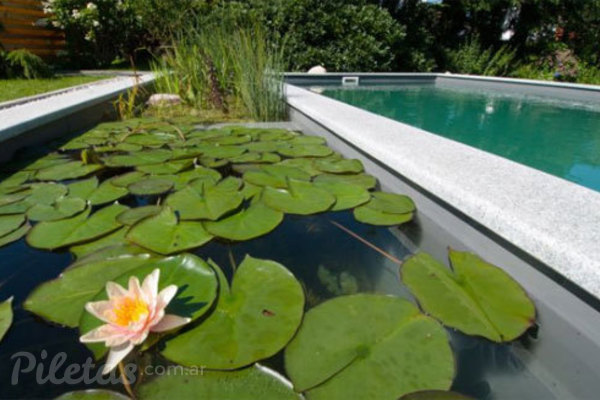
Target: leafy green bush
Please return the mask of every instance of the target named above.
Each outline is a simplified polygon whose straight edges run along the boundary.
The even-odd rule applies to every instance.
[[[285,58],[288,62],[288,69],[301,71],[320,64],[332,71],[389,71],[396,68],[396,51],[403,45],[404,29],[386,10],[375,5],[368,4],[363,0],[298,0],[294,1],[282,0],[241,0],[221,3],[215,7],[203,18],[202,25],[217,25],[227,20],[241,26],[253,24],[257,21],[267,30],[271,39],[284,43]]]
[[[48,65],[38,56],[24,49],[14,50],[6,54],[6,60],[8,67],[8,77],[21,78],[31,79],[46,78],[51,76],[52,72]]]
[[[477,36],[473,36],[464,43],[455,51],[448,51],[447,56],[447,67],[451,72],[469,74],[482,75],[505,76],[511,71],[513,62],[515,58],[516,51],[511,49],[507,46],[502,46],[495,53],[491,47],[485,50],[483,50],[481,45]]]

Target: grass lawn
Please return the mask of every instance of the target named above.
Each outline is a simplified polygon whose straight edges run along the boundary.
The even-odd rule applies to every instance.
[[[43,93],[73,86],[87,83],[103,79],[109,78],[109,76],[69,76],[67,77],[59,77],[48,79],[34,79],[30,80],[24,79],[0,79],[0,102],[7,101]]]

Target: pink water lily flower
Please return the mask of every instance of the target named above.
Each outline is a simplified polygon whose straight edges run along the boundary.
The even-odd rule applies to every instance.
[[[85,309],[99,319],[107,323],[79,337],[82,343],[103,342],[110,350],[107,360],[103,370],[103,374],[108,373],[116,367],[135,346],[143,342],[150,332],[161,332],[170,330],[190,322],[191,319],[165,313],[165,308],[174,297],[177,291],[177,285],[170,285],[158,292],[160,270],[156,269],[145,278],[141,286],[137,277],[130,277],[127,290],[115,282],[107,282],[106,289],[109,300],[86,303]]]

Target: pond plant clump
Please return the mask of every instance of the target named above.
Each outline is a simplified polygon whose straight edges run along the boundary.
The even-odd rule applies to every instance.
[[[25,309],[55,324],[78,329],[83,342],[99,361],[108,354],[104,372],[110,372],[126,358],[141,362],[140,353],[152,353],[151,362],[205,370],[201,376],[163,375],[126,388],[128,396],[140,399],[187,398],[254,399],[465,399],[462,395],[450,392],[456,372],[455,357],[449,338],[449,328],[496,343],[514,341],[535,323],[535,305],[517,282],[499,268],[471,253],[449,250],[451,269],[422,252],[400,262],[400,277],[417,301],[362,290],[354,278],[345,272],[338,277],[321,265],[313,268],[337,296],[311,307],[303,284],[279,261],[247,256],[234,269],[231,281],[215,261],[190,253],[214,240],[230,244],[253,240],[274,231],[288,214],[301,218],[323,212],[351,211],[358,222],[375,226],[394,226],[412,221],[417,209],[408,196],[378,191],[376,179],[365,173],[360,161],[346,159],[327,146],[324,139],[287,130],[229,126],[212,129],[197,128],[191,120],[165,121],[147,119],[103,124],[60,145],[58,149],[39,157],[24,158],[3,166],[5,177],[0,183],[0,246],[25,238],[29,246],[47,251],[69,250],[76,260],[59,276],[38,286],[23,303]],[[97,390],[63,394],[62,398],[123,398],[122,393]],[[12,318],[11,299],[0,304],[0,340],[9,328]],[[259,363],[277,355],[283,358],[279,373]]]

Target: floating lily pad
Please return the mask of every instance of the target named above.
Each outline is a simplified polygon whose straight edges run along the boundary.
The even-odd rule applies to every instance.
[[[277,150],[281,155],[294,158],[297,157],[324,157],[332,154],[333,150],[328,147],[324,145],[314,144],[295,144],[290,147],[284,147]]]
[[[30,171],[19,171],[11,175],[6,176],[6,175],[2,176],[0,183],[0,188],[6,189],[7,188],[13,188],[18,187],[30,179],[35,174]]]
[[[179,221],[173,210],[169,207],[165,207],[159,214],[145,219],[133,226],[126,236],[127,240],[161,254],[170,254],[201,246],[213,238],[204,228],[201,222],[191,221]]]
[[[20,201],[13,203],[0,207],[0,215],[21,214],[25,213],[31,206],[31,203],[29,203],[26,198],[25,200]]]
[[[136,182],[144,178],[148,174],[138,171],[135,171],[127,173],[118,176],[111,179],[111,183],[115,186],[122,187],[126,188],[128,186],[132,183]]]
[[[13,298],[11,297],[0,304],[0,342],[10,327],[12,323],[13,317],[12,306],[12,302]]]
[[[298,135],[290,140],[289,143],[295,145],[309,145],[307,144],[313,145],[326,144],[326,139],[322,137],[317,136],[305,135]]]
[[[235,164],[238,163],[275,163],[280,161],[281,157],[276,154],[272,153],[247,152],[239,156],[235,157],[229,159],[230,162]]]
[[[214,235],[226,239],[240,241],[249,240],[267,234],[277,227],[283,220],[283,213],[279,211],[271,209],[262,202],[258,201],[253,203],[246,209],[242,210],[235,214],[217,221],[208,221],[203,224],[209,232]]]
[[[103,168],[103,166],[98,164],[85,164],[80,161],[70,161],[72,162],[64,163],[40,170],[36,173],[35,177],[39,180],[50,180],[59,181],[69,179],[73,179],[85,176],[90,174]]]
[[[25,216],[21,214],[11,215],[0,216],[0,237],[10,233],[14,231],[22,225],[25,221]]]
[[[77,327],[86,303],[94,298],[104,288],[107,281],[112,280],[148,262],[152,258],[147,254],[131,256],[127,255],[97,260],[66,269],[58,278],[45,282],[36,288],[29,296],[24,303],[24,308],[50,321],[70,327]]]
[[[339,174],[340,173],[361,173],[364,169],[362,164],[359,160],[353,159],[342,159],[338,160],[316,160],[315,164],[318,169],[324,172]]]
[[[286,141],[292,139],[298,135],[285,129],[273,129],[259,134],[258,137],[260,141]]]
[[[307,173],[312,177],[324,173],[315,167],[314,159],[308,158],[293,158],[284,160],[277,164],[278,165],[297,168],[302,170]]]
[[[122,187],[116,186],[112,184],[112,180],[107,180],[103,182],[89,194],[86,198],[90,203],[92,205],[100,205],[112,202],[121,198],[128,194],[128,190]]]
[[[121,224],[116,220],[116,216],[128,208],[128,207],[118,204],[114,204],[100,209],[88,218],[91,209],[89,207],[84,211],[70,218],[54,221],[40,222],[31,230],[27,236],[27,241],[30,246],[50,250],[100,237],[117,229]]]
[[[98,186],[98,179],[95,175],[93,177],[83,180],[73,182],[67,185],[68,189],[68,193],[69,197],[76,198],[87,199],[91,194]]]
[[[113,232],[85,243],[69,247],[69,251],[78,259],[105,248],[126,243],[125,237],[128,227],[121,227]]]
[[[101,389],[91,389],[89,390],[85,390],[68,392],[59,396],[54,400],[130,400],[129,397],[117,392]]]
[[[175,174],[181,171],[191,168],[193,165],[193,160],[180,160],[165,162],[164,163],[147,165],[138,166],[137,169],[138,170],[146,173],[159,175],[160,174]]]
[[[164,179],[156,177],[155,178],[149,177],[151,178],[145,178],[138,181],[130,184],[128,187],[129,192],[135,195],[155,195],[167,192],[172,189],[174,185],[172,181],[168,179]]]
[[[335,204],[331,208],[332,211],[338,211],[356,207],[369,201],[371,197],[370,193],[365,189],[360,186],[343,182],[315,182],[315,186],[326,190],[335,196],[336,200]]]
[[[286,213],[306,215],[326,211],[335,203],[335,197],[328,191],[308,182],[291,179],[289,179],[287,189],[278,189],[270,187],[265,187],[262,198],[266,205],[272,208]]]
[[[148,262],[125,272],[121,275],[111,280],[126,288],[131,276],[136,276],[140,282],[156,268],[160,269],[159,291],[170,285],[175,285],[179,289],[176,296],[169,304],[166,309],[166,313],[190,318],[192,321],[201,317],[209,311],[217,295],[218,280],[214,270],[203,260],[192,254],[182,254],[177,256],[160,259],[152,259]],[[80,333],[84,334],[104,323],[89,313],[83,313],[79,322]],[[97,359],[106,352],[106,347],[102,344],[91,344],[87,346],[95,353]],[[100,290],[90,301],[96,301],[107,300],[106,290]]]
[[[0,247],[4,246],[20,239],[30,230],[31,226],[28,221],[15,230],[5,235],[0,237]]]
[[[283,188],[287,187],[287,179],[290,178],[298,180],[309,181],[311,177],[308,173],[300,169],[282,165],[265,165],[256,170],[251,170],[244,173],[243,178],[245,181],[259,186],[269,186],[279,188]]]
[[[146,206],[131,208],[118,215],[117,219],[121,224],[130,226],[147,217],[157,215],[164,208],[161,206],[150,205]]]
[[[215,137],[206,139],[206,142],[215,144],[220,146],[242,144],[250,142],[253,139],[248,135],[231,135],[227,136]]]
[[[219,277],[219,294],[216,308],[199,326],[184,333],[167,342],[163,355],[169,359],[186,366],[204,366],[209,369],[236,369],[273,355],[283,348],[294,334],[302,319],[304,304],[304,294],[301,285],[285,267],[273,261],[257,259],[247,256],[237,269],[230,289],[225,277],[218,267],[214,265]]]
[[[314,177],[314,182],[324,183],[327,182],[343,182],[358,185],[368,190],[375,188],[377,184],[377,180],[373,176],[365,174],[350,174],[346,175],[326,174],[322,174]]]
[[[415,211],[415,204],[408,196],[391,193],[381,192],[372,192],[372,198],[368,204],[368,207],[387,213],[400,214],[410,213]]]
[[[289,144],[284,142],[272,141],[261,141],[257,142],[253,142],[245,144],[242,146],[250,152],[276,152],[279,148],[284,147],[289,147]]]
[[[0,207],[18,202],[28,197],[31,192],[32,191],[21,191],[16,193],[6,194],[0,196]]]
[[[114,167],[129,167],[161,163],[170,159],[172,155],[171,150],[161,149],[154,149],[152,150],[147,150],[135,152],[123,155],[114,155],[102,158],[104,162],[107,166]]]
[[[52,205],[40,204],[39,203],[34,205],[27,210],[27,217],[33,221],[51,221],[58,220],[70,217],[82,211],[86,208],[86,203],[83,199],[79,198],[64,197],[59,199]]]
[[[280,375],[273,371],[261,366],[254,366],[238,371],[205,371],[201,374],[196,370],[188,370],[189,373],[164,375],[140,387],[139,393],[141,398],[145,400],[162,400],[166,398],[189,399],[248,400],[301,400],[301,396],[295,393],[288,382]]]
[[[442,326],[433,319],[421,314],[417,308],[406,300],[390,296],[367,294],[359,294],[334,298],[308,311],[298,332],[285,351],[285,368],[297,391],[306,391],[307,397],[314,400],[361,399],[396,399],[405,394],[420,390],[438,389],[443,390],[450,388],[454,375],[454,361],[447,335]]]
[[[239,156],[244,153],[246,149],[240,146],[227,146],[207,145],[198,146],[198,149],[202,149],[202,153],[207,157],[214,158],[230,158]]]
[[[368,205],[364,205],[354,209],[353,214],[357,221],[373,225],[382,226],[390,226],[399,225],[411,221],[413,218],[413,213],[397,214],[387,213],[368,207]]]
[[[181,218],[185,220],[202,219],[216,220],[228,212],[237,208],[243,201],[243,195],[239,192],[239,188],[241,181],[232,177],[228,177],[214,186],[209,186],[203,185],[198,187],[193,184],[179,191],[172,194],[167,198],[166,203],[179,213]]]
[[[535,323],[535,306],[520,285],[501,269],[483,260],[475,254],[450,250],[449,255],[452,271],[425,253],[419,253],[405,262],[401,269],[402,280],[415,296],[424,311],[441,321],[445,325],[459,330],[469,335],[483,336],[495,342],[504,342],[516,339]]]
[[[25,200],[32,205],[39,204],[43,204],[48,205],[52,204],[59,198],[65,195],[68,191],[68,189],[65,185],[53,183],[39,183],[31,185],[31,191],[30,196]]]
[[[23,166],[22,170],[27,170],[31,171],[36,170],[47,168],[65,163],[70,161],[70,159],[64,156],[55,154],[49,154],[46,156],[38,159],[33,162],[28,162]]]
[[[202,165],[209,168],[219,168],[224,166],[228,164],[230,162],[226,159],[219,159],[211,157],[206,156],[202,156],[199,160]]]

